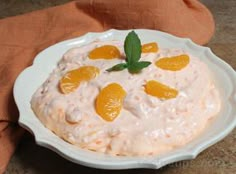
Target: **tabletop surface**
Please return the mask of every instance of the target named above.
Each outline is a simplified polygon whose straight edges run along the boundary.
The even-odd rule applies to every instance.
[[[45,148],[36,145],[32,136],[28,133],[25,134],[7,168],[6,174],[50,174],[55,173],[59,174],[66,173],[80,173],[87,174],[94,173],[117,174],[121,173],[128,174],[137,174],[141,173],[154,174],[196,174],[200,173],[205,174],[236,174],[236,129],[231,133],[225,139],[202,152],[196,159],[184,161],[168,165],[158,170],[143,169],[129,170],[118,170],[114,171],[110,170],[101,170],[89,168],[69,162],[55,153]],[[215,54],[223,59],[235,69],[236,69],[236,0],[230,0],[224,1],[218,0],[201,0],[213,13],[216,23],[216,31],[214,37],[207,46],[211,48]],[[9,16],[13,16],[40,9],[65,3],[71,0],[13,0],[0,0],[0,18],[4,18]]]

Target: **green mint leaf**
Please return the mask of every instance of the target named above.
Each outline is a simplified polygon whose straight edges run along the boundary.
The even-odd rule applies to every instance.
[[[114,71],[120,71],[127,68],[130,73],[136,73],[140,72],[143,68],[145,68],[151,64],[151,62],[145,61],[143,61],[139,62],[139,61],[141,57],[141,42],[137,34],[133,31],[132,31],[130,32],[129,32],[125,39],[124,48],[124,49],[126,56],[126,62],[128,63],[121,63],[114,66],[106,70],[107,71],[109,72]]]
[[[127,68],[127,63],[122,63],[118,64],[106,70],[107,71],[109,72],[114,71],[120,71],[126,68]]]
[[[152,62],[144,61],[139,61],[141,62],[137,62],[132,64],[128,66],[128,69],[130,73],[138,73],[144,68],[148,67],[151,63]]]
[[[128,64],[132,64],[139,61],[139,60],[141,56],[141,42],[137,34],[133,31],[132,31],[126,36],[124,45],[124,49],[126,56]]]

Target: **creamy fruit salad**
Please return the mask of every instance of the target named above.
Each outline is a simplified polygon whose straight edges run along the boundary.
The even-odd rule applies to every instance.
[[[96,41],[87,45],[74,48],[65,53],[56,67],[45,82],[38,89],[33,96],[31,101],[32,109],[43,124],[57,135],[70,143],[85,149],[114,155],[131,156],[140,156],[155,155],[167,152],[184,145],[194,139],[197,135],[203,131],[210,121],[220,110],[221,105],[219,93],[207,65],[198,58],[181,49],[169,49],[159,48],[156,42],[143,44],[141,48],[139,41],[132,43],[138,37],[134,38],[126,38],[125,43],[118,41]]]

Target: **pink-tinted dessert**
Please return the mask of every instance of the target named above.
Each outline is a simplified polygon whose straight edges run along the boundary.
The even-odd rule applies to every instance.
[[[137,156],[153,155],[163,153],[184,145],[192,140],[200,133],[201,133],[210,121],[220,110],[221,103],[219,94],[207,65],[197,58],[182,50],[178,49],[162,49],[155,53],[150,53],[142,54],[141,60],[149,61],[153,63],[138,74],[132,74],[125,70],[111,73],[106,70],[116,64],[124,62],[124,59],[99,60],[92,60],[88,58],[88,53],[96,47],[107,44],[117,46],[124,56],[123,46],[120,42],[114,41],[107,41],[105,42],[94,42],[85,46],[71,49],[64,55],[62,59],[46,81],[36,92],[33,96],[31,102],[32,108],[37,116],[46,127],[65,140],[82,148],[114,155]],[[110,83],[119,83],[127,93],[123,103],[123,107],[118,117],[113,122],[108,122],[102,119],[96,112],[94,104],[100,90]],[[86,65],[91,65],[99,68],[100,74],[95,78],[89,81],[85,81],[73,92],[66,95],[62,94],[58,88],[58,83],[64,74],[69,71]],[[145,93],[144,86],[148,80],[155,80],[167,85],[178,90],[178,94],[176,98],[165,100],[149,95]],[[181,54],[187,54],[190,59],[189,64],[181,70],[177,71],[169,71],[156,67],[155,62],[160,58],[180,55]]]

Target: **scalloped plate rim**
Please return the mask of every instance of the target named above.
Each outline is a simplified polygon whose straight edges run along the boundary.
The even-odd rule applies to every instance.
[[[134,158],[128,162],[126,161],[122,162],[118,160],[118,163],[110,162],[92,161],[89,159],[84,159],[71,157],[64,149],[60,149],[58,145],[49,140],[44,138],[37,132],[36,133],[37,128],[33,125],[27,122],[27,118],[20,107],[20,99],[16,96],[18,96],[19,85],[18,81],[22,78],[27,76],[27,74],[40,64],[41,55],[46,52],[55,47],[70,44],[72,44],[77,41],[88,38],[96,38],[102,35],[110,34],[113,35],[118,33],[127,32],[131,30],[119,30],[111,29],[104,32],[90,32],[80,37],[60,42],[49,47],[44,50],[37,55],[33,61],[33,65],[29,67],[22,71],[16,80],[14,85],[13,92],[16,103],[20,113],[19,122],[20,125],[34,134],[35,138],[37,144],[43,146],[52,150],[59,154],[65,158],[75,163],[81,164],[90,167],[104,169],[120,169],[143,168],[150,168],[157,169],[165,165],[182,160],[191,159],[195,158],[198,154],[210,146],[221,140],[231,132],[235,128],[236,124],[236,116],[232,116],[233,119],[227,127],[225,127],[221,134],[216,135],[212,137],[207,142],[203,142],[193,149],[189,148],[184,149],[185,146],[179,149],[169,153],[149,159],[140,160],[140,158]],[[210,55],[208,59],[217,66],[221,68],[223,67],[225,71],[230,77],[233,84],[234,91],[236,87],[236,74],[230,65],[222,60],[212,52],[210,48],[198,45],[193,42],[187,38],[180,38],[164,32],[154,30],[140,29],[135,29],[135,31],[140,32],[151,32],[159,34],[162,37],[166,39],[178,41],[182,44],[187,45],[191,49],[199,49]],[[234,94],[233,99],[236,100],[236,94]],[[177,151],[177,153],[174,152]]]

